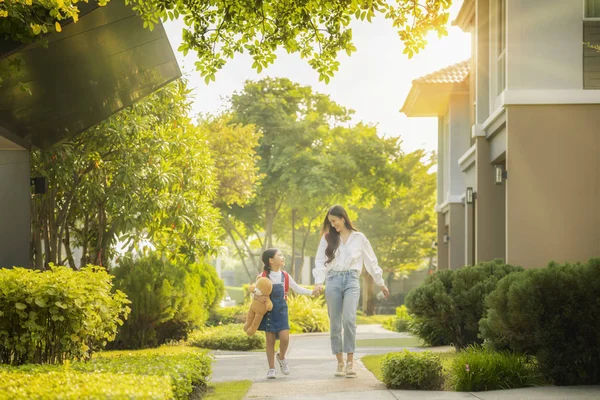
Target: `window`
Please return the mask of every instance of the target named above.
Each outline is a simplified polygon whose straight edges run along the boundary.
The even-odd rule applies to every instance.
[[[497,95],[503,92],[506,86],[506,76],[505,72],[506,56],[506,0],[496,0],[497,8],[496,12],[497,18],[497,30],[496,28],[497,37]],[[600,4],[600,0],[596,1]]]
[[[600,0],[584,0],[584,18],[600,18]]]

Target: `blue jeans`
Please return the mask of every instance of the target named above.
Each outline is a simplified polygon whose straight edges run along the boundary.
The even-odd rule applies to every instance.
[[[330,323],[330,336],[332,353],[337,354],[342,352],[349,353],[354,353],[356,337],[356,316],[360,292],[359,271],[353,270],[347,271],[330,271],[327,276],[326,280],[325,295],[328,308],[328,312]],[[343,341],[342,338],[342,327],[343,329]]]

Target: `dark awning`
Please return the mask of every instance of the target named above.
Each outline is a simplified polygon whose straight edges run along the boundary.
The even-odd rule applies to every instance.
[[[20,47],[6,40],[0,44],[0,63],[4,64],[18,56],[24,61],[20,75],[4,82],[0,88],[0,135],[16,142],[27,143],[43,148],[73,136],[104,120],[119,110],[136,102],[181,75],[175,56],[161,24],[156,24],[153,31],[143,28],[141,19],[122,1],[114,0],[104,7],[87,10],[78,22],[64,26],[62,32],[48,35],[48,47],[44,48],[38,43]],[[31,95],[21,89],[19,82],[25,83],[31,91]]]

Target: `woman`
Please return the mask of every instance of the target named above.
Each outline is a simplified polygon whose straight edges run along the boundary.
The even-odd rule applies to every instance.
[[[368,272],[373,278],[375,283],[380,286],[385,298],[390,294],[382,277],[382,269],[378,266],[378,262],[371,245],[365,235],[357,231],[344,208],[336,204],[328,212],[323,224],[321,240],[317,251],[313,273],[315,280],[315,290],[322,290],[322,284],[326,280],[325,294],[330,322],[330,336],[332,353],[336,355],[338,363],[334,376],[344,376],[352,378],[357,376],[353,366],[353,357],[355,349],[356,335],[356,314],[360,293],[359,277],[364,264]],[[343,353],[347,353],[347,361],[344,366]]]

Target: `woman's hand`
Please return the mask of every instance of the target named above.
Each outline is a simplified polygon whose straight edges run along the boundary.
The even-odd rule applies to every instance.
[[[381,285],[381,290],[384,295],[384,298],[387,298],[389,296],[389,292],[388,288],[384,285],[382,287]]]

